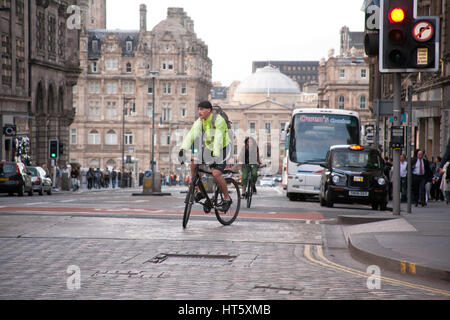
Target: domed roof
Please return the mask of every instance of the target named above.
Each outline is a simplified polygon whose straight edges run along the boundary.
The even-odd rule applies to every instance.
[[[299,94],[301,93],[298,86],[296,82],[291,79],[287,76],[283,74],[277,69],[270,66],[267,66],[263,68],[258,68],[255,73],[254,73],[241,82],[241,83],[236,89],[236,93],[282,93],[286,93]]]

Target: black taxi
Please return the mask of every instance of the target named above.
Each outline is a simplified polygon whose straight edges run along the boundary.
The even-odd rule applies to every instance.
[[[358,203],[371,205],[374,210],[386,210],[388,199],[388,180],[383,171],[384,166],[384,162],[378,150],[372,147],[365,147],[357,145],[336,145],[330,147],[326,157],[326,161],[319,164],[326,169],[322,171],[319,197],[321,206],[325,206],[332,207],[334,203]]]

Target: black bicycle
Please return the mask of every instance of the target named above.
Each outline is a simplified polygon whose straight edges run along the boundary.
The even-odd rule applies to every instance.
[[[232,203],[229,209],[225,212],[218,209],[223,205],[224,196],[214,181],[213,194],[211,198],[209,196],[203,183],[199,173],[203,173],[211,175],[211,171],[208,171],[202,168],[198,165],[196,165],[194,175],[189,186],[189,189],[185,199],[185,208],[183,218],[183,228],[186,228],[194,202],[196,187],[197,187],[205,198],[198,202],[203,206],[203,209],[206,214],[210,213],[213,208],[217,219],[222,225],[230,225],[235,221],[239,213],[241,196],[240,195],[240,190],[237,182],[232,177],[233,171],[229,170],[224,170],[223,175],[228,187],[228,192],[232,200]]]
[[[247,185],[245,195],[245,197],[244,197],[247,201],[247,208],[250,208],[251,206],[253,192],[256,188],[255,189],[255,184],[252,180],[251,170],[249,170]],[[258,169],[261,168],[266,167],[266,165],[260,165],[259,164]]]

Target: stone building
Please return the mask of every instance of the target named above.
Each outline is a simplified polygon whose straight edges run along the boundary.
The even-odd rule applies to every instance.
[[[440,35],[439,70],[435,72],[402,73],[402,85],[401,90],[402,101],[407,100],[407,87],[411,86],[413,93],[413,101],[421,101],[420,106],[414,107],[411,118],[412,122],[412,150],[417,149],[424,150],[429,160],[443,155],[448,140],[450,136],[450,27],[449,19],[450,15],[450,4],[449,0],[441,1],[417,0],[417,16],[438,16],[440,20]],[[374,105],[374,100],[379,99],[393,100],[393,74],[381,74],[378,69],[378,57],[370,57],[371,76],[370,83],[370,105]],[[388,116],[380,118],[380,144],[388,140],[391,124]],[[386,153],[391,152],[385,142],[383,146]],[[439,106],[431,106],[431,102],[435,103]],[[407,110],[403,109],[403,113],[407,114]],[[384,134],[387,139],[382,139]]]
[[[166,19],[158,23],[151,31],[147,30],[146,5],[140,5],[140,30],[106,30],[104,24],[99,24],[100,29],[89,29],[89,24],[93,21],[105,21],[105,10],[87,10],[89,23],[84,25],[80,41],[80,61],[82,73],[74,90],[73,106],[76,110],[75,120],[71,127],[70,160],[78,162],[85,168],[93,167],[122,169],[122,165],[135,173],[147,170],[151,167],[153,123],[155,132],[154,155],[156,169],[163,173],[179,173],[180,165],[176,162],[175,147],[180,144],[181,133],[190,128],[195,120],[198,102],[207,99],[211,86],[211,73],[212,63],[208,56],[208,46],[195,35],[193,22],[181,8],[168,8]],[[133,163],[126,163],[127,157]],[[97,0],[92,0],[96,6]]]
[[[14,127],[17,135],[3,135],[3,130],[0,130],[1,140],[0,159],[21,161],[36,164],[49,163],[48,148],[48,139],[58,139],[64,148],[59,160],[65,163],[68,159],[68,150],[69,128],[74,116],[72,108],[72,87],[76,82],[80,71],[78,54],[79,31],[67,22],[72,18],[69,6],[78,3],[74,1],[64,0],[59,1],[45,0],[28,1],[20,0],[0,0],[0,15],[1,51],[2,59],[0,67],[0,122],[2,127]]]
[[[211,103],[219,105],[225,110],[232,123],[234,135],[233,161],[236,163],[240,152],[244,144],[245,137],[250,136],[255,138],[259,146],[261,161],[268,166],[261,170],[262,174],[274,174],[281,173],[283,159],[285,155],[285,141],[281,139],[281,133],[284,129],[286,123],[290,122],[292,111],[296,108],[317,108],[317,94],[301,92],[296,82],[272,66],[268,65],[262,68],[258,68],[254,73],[241,82],[237,81],[231,84],[225,96],[222,90],[211,90]]]
[[[319,72],[318,98],[320,108],[342,109],[359,112],[362,127],[371,126],[375,124],[371,108],[369,106],[369,77],[370,79],[368,58],[364,53],[364,48],[356,42],[356,46],[352,46],[352,39],[359,39],[359,34],[363,33],[349,32],[348,27],[343,27],[341,31],[341,55],[335,55],[333,49],[329,50],[328,60],[322,59],[320,63]]]

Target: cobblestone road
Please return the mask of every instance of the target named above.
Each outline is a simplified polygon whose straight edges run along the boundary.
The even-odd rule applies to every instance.
[[[215,220],[191,220],[187,230],[181,229],[181,219],[145,219],[19,215],[0,215],[0,299],[277,299],[449,299],[443,295],[397,284],[382,283],[381,289],[368,289],[366,283],[367,279],[313,262],[305,256],[305,246],[318,247],[323,245],[321,225],[296,221],[274,222],[239,221],[230,227],[223,227]],[[67,272],[70,266],[80,269],[80,289],[69,290],[76,284],[77,273]]]

